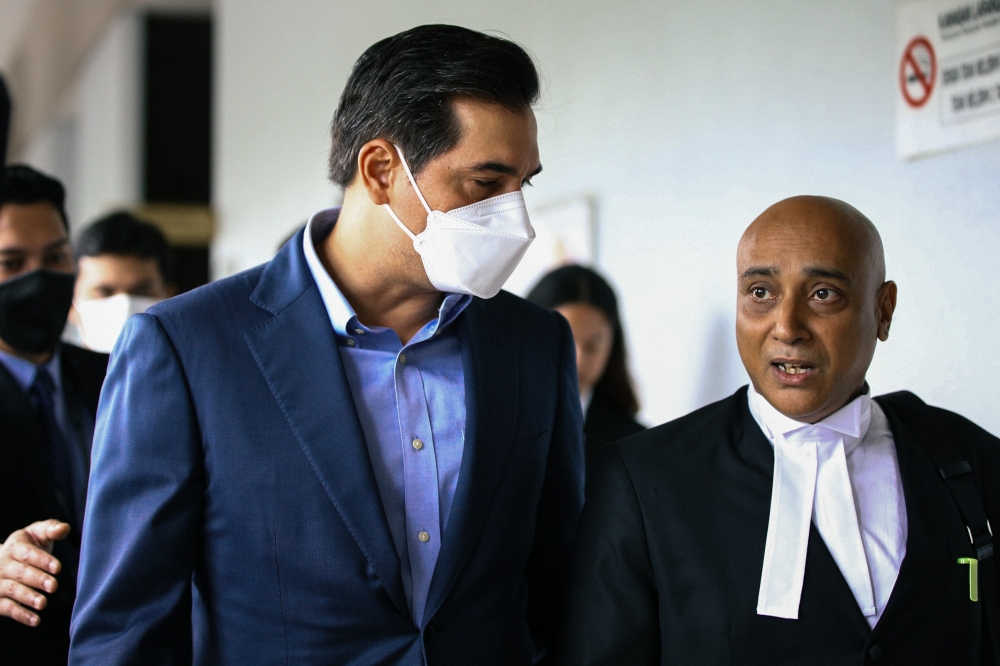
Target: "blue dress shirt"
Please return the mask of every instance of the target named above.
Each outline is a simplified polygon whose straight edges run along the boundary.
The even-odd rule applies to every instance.
[[[446,294],[436,318],[428,323],[404,346],[393,329],[363,326],[319,259],[314,247],[330,234],[339,214],[339,207],[314,214],[307,227],[303,243],[307,264],[323,300],[335,332],[344,367],[358,413],[388,523],[401,564],[404,587],[415,625],[420,627],[429,588],[454,497],[463,454],[466,422],[465,380],[461,345],[455,321],[472,300],[468,295]]]
[[[92,439],[94,430],[94,419],[86,410],[76,406],[80,414],[79,421],[81,432],[76,432],[66,400],[61,369],[58,346],[52,358],[46,365],[38,366],[31,362],[0,349],[0,362],[14,378],[21,389],[27,396],[38,372],[48,372],[55,386],[55,413],[59,428],[68,447],[68,457],[73,488],[73,499],[77,514],[76,521],[82,521],[86,497],[89,472],[81,438]]]

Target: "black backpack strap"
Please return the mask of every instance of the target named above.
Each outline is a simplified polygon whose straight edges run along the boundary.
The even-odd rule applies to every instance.
[[[964,459],[951,434],[934,412],[915,394],[904,391],[878,397],[880,405],[891,407],[913,431],[925,452],[930,457],[945,485],[952,495],[967,529],[972,547],[981,566],[975,565],[978,569],[980,600],[983,604],[995,654],[1000,656],[1000,603],[997,596],[996,566],[992,558],[994,549],[992,531],[969,461]]]

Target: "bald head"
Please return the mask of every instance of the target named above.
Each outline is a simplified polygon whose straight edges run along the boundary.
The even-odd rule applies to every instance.
[[[870,285],[879,286],[884,282],[886,272],[883,246],[880,235],[872,222],[854,207],[842,201],[827,197],[803,195],[786,199],[772,205],[757,217],[745,231],[740,241],[738,253],[738,264],[742,263],[745,251],[762,241],[781,239],[791,243],[798,239],[812,238],[828,249],[831,255],[842,253],[853,256],[857,261],[851,280],[863,280]]]
[[[895,284],[885,281],[885,260],[880,236],[871,221],[850,205],[827,197],[799,196],[781,201],[767,209],[746,229],[739,244],[737,262],[739,285],[737,339],[741,357],[757,391],[782,413],[799,421],[814,423],[835,412],[861,392],[877,341],[887,339],[896,296]]]

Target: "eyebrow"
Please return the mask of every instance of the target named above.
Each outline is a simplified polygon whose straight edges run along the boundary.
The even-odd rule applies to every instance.
[[[841,271],[834,269],[819,267],[808,267],[802,272],[811,277],[816,277],[834,279],[850,284],[852,282],[849,276]],[[780,273],[780,269],[776,266],[754,266],[745,270],[741,276],[741,279],[758,276],[763,277],[772,277]]]
[[[501,162],[488,161],[472,166],[471,171],[487,171],[507,175],[514,176],[518,175],[518,171],[512,166]],[[525,178],[529,179],[539,174],[544,169],[540,164],[535,170]]]
[[[771,277],[778,274],[781,271],[775,266],[754,266],[756,267],[751,267],[745,270],[741,276],[741,279],[757,276],[767,277]]]
[[[840,270],[818,267],[808,267],[803,271],[808,275],[814,277],[828,278],[838,280],[850,284],[852,279]]]
[[[48,252],[69,244],[69,239],[61,239],[48,244],[43,248],[43,252]],[[0,254],[8,255],[11,254],[24,254],[28,252],[26,249],[18,247],[12,247],[10,248],[0,248]]]

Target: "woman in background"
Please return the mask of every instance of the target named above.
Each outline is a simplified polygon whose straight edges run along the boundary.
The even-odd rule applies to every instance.
[[[609,284],[596,271],[577,265],[569,265],[554,270],[544,276],[527,296],[528,300],[557,311],[567,319],[575,340],[581,404],[584,412],[584,431],[588,478],[592,475],[591,462],[598,448],[645,429],[633,418],[640,408],[627,367],[625,343],[618,312],[617,298]]]

